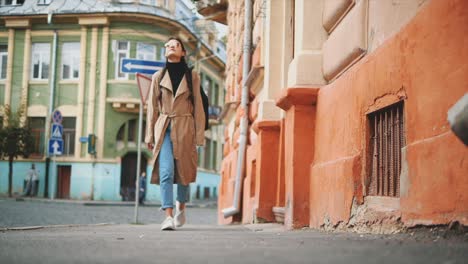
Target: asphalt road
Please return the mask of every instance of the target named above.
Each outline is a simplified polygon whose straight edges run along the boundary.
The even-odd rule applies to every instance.
[[[11,227],[37,226],[52,225],[77,224],[91,224],[106,223],[129,224],[134,222],[134,207],[130,206],[88,206],[78,203],[61,203],[33,201],[19,201],[4,199],[0,199],[0,228]],[[217,223],[216,208],[187,208],[187,219],[190,223],[198,225],[208,225]],[[164,213],[155,206],[145,206],[139,207],[138,216],[139,223],[148,224],[161,223],[164,219]]]

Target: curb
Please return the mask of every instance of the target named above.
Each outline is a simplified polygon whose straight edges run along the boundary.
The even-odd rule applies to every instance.
[[[36,226],[15,227],[8,227],[0,228],[0,232],[15,231],[25,231],[42,229],[51,228],[65,228],[76,227],[95,226],[102,226],[113,225],[116,223],[100,223],[96,224],[76,224],[56,225]]]

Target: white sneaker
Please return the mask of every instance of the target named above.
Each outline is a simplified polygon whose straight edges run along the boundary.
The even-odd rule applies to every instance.
[[[182,227],[185,223],[186,221],[185,210],[181,210],[183,211],[177,211],[175,215],[175,226],[178,227]]]
[[[174,220],[171,216],[167,216],[165,220],[162,222],[161,226],[161,230],[175,230],[174,221]]]

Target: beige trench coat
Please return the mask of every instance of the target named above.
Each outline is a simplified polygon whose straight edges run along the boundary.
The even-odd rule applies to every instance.
[[[171,125],[171,132],[170,137],[173,144],[173,151],[175,163],[175,172],[174,179],[175,183],[180,183],[184,185],[195,182],[196,178],[198,155],[196,148],[197,145],[201,146],[205,144],[204,128],[205,122],[205,116],[200,93],[200,78],[196,72],[192,70],[192,79],[194,98],[194,107],[189,96],[190,93],[185,74],[180,83],[175,96],[174,95],[171,80],[168,72],[164,75],[159,84],[158,82],[161,71],[157,71],[152,77],[152,81],[147,102],[146,134],[145,138],[145,142],[154,144],[153,152],[153,156],[150,163],[153,167],[151,182],[153,184],[160,184],[158,156],[160,152],[166,130],[169,124]],[[161,103],[159,101],[159,93],[162,93]]]

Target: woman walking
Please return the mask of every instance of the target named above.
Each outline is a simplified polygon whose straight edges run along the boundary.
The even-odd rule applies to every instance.
[[[197,73],[189,69],[185,60],[186,51],[181,40],[177,38],[170,38],[165,47],[166,67],[153,75],[147,104],[147,125],[145,141],[153,152],[151,184],[160,184],[162,208],[165,212],[166,217],[161,226],[161,230],[172,230],[185,224],[185,204],[188,200],[188,190],[190,182],[195,182],[196,178],[198,156],[196,146],[202,146],[205,142],[204,132],[205,118],[200,91],[200,79]],[[173,183],[177,183],[176,211],[174,218],[173,211],[174,206],[173,197]]]

